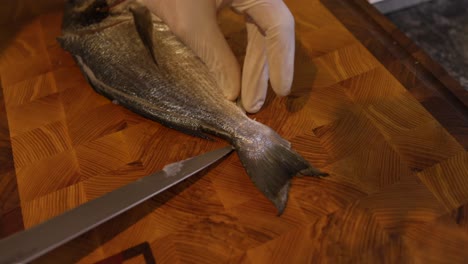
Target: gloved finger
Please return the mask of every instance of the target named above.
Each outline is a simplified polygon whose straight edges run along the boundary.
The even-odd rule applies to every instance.
[[[231,5],[231,3],[235,0],[216,0],[216,6],[218,10],[219,10],[227,6]]]
[[[159,0],[146,0],[147,7],[164,21],[170,27],[174,34],[178,37],[200,57],[206,64],[221,88],[226,98],[230,100],[234,100],[238,97],[240,90],[240,68],[236,58],[226,41],[216,21],[216,0],[173,0],[169,1]]]
[[[288,95],[290,91],[293,78],[294,66],[295,39],[294,24],[294,19],[291,13],[282,0],[234,0],[233,7],[237,10],[246,14],[256,23],[263,32],[265,36],[266,44],[267,56],[269,68],[270,81],[273,89],[278,95],[283,96]]]
[[[242,105],[245,110],[250,113],[257,113],[263,105],[266,97],[268,84],[268,68],[265,41],[264,37],[256,25],[248,21],[246,27],[247,28],[248,40],[247,48],[244,63],[242,79],[241,94]]]

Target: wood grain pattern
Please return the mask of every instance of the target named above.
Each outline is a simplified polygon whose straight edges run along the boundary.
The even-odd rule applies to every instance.
[[[277,99],[270,90],[264,109],[251,117],[272,127],[291,142],[294,148],[308,160],[332,175],[325,179],[302,177],[293,179],[288,206],[281,217],[276,216],[275,207],[254,187],[235,153],[210,168],[38,259],[37,263],[283,263],[463,263],[468,261],[468,171],[467,136],[468,120],[461,106],[467,101],[451,79],[390,23],[378,14],[363,0],[286,1],[296,19],[296,50],[295,77],[291,96]],[[0,238],[28,228],[162,168],[166,164],[197,155],[224,146],[225,142],[203,140],[180,133],[143,118],[95,93],[88,84],[71,57],[59,47],[55,39],[60,32],[61,14],[59,0],[37,1],[23,0],[11,2],[0,23],[4,29],[0,35]],[[221,20],[223,30],[240,61],[244,57],[246,37],[242,19],[230,12],[223,12]],[[15,21],[17,26],[6,29],[4,21]]]

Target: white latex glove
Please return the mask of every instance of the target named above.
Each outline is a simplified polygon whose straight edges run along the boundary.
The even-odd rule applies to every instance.
[[[218,84],[222,89],[225,97],[229,100],[235,100],[240,94],[243,108],[250,113],[254,113],[260,110],[265,101],[269,78],[272,88],[278,96],[285,96],[289,94],[293,78],[295,45],[294,24],[294,18],[282,0],[141,0],[145,5],[168,25],[174,33],[204,61],[214,75]],[[230,6],[240,13],[245,15],[247,23],[248,42],[242,77],[242,90],[240,84],[241,80],[240,67],[233,53],[227,43],[216,21],[217,10],[226,6]]]

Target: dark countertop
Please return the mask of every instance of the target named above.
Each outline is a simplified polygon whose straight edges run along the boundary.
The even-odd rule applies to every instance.
[[[459,81],[464,88],[468,90],[468,0],[432,0],[409,8],[388,14],[387,17],[402,31],[418,45],[426,51],[430,56],[444,67],[453,77]]]

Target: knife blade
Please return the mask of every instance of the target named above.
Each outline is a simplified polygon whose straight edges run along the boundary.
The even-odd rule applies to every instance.
[[[151,174],[93,200],[89,201],[56,217],[44,222],[24,231],[15,234],[0,241],[0,263],[23,263],[28,262],[37,258],[99,225],[145,201],[163,191],[186,179],[212,164],[228,154],[234,149],[230,145],[189,159],[167,165],[160,171]]]

